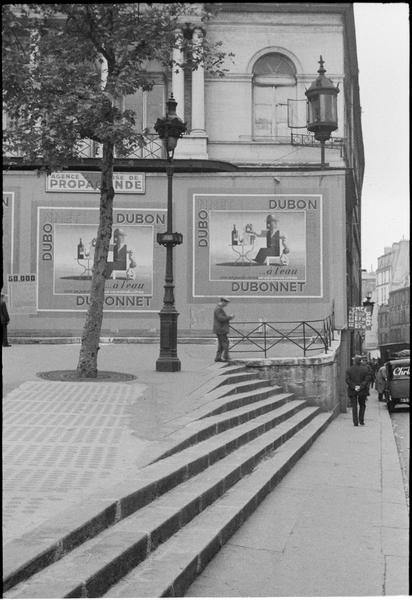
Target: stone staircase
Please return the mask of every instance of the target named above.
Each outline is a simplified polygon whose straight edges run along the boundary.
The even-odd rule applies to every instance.
[[[214,555],[300,458],[335,416],[311,406],[239,367],[226,366],[219,369],[213,383],[205,393],[206,402],[192,415],[192,419],[172,434],[170,445],[150,464],[141,469],[132,491],[123,495],[114,504],[102,501],[101,510],[87,515],[79,511],[77,528],[73,530],[73,516],[29,536],[11,543],[5,552],[3,597],[9,598],[120,597],[144,597],[181,596]]]

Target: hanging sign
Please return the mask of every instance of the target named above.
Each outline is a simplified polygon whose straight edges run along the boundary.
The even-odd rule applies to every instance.
[[[363,307],[359,306],[354,306],[349,308],[348,323],[348,328],[355,329],[367,329],[367,313]],[[368,324],[371,325],[371,323]]]

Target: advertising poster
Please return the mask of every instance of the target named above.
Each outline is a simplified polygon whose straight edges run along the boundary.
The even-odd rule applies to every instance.
[[[193,201],[193,297],[203,298],[221,296],[264,298],[297,297],[318,298],[323,296],[322,275],[322,196],[312,194],[263,195],[221,194],[195,194]]]
[[[8,283],[8,302],[9,310],[13,312],[13,314],[22,314],[35,313],[36,307],[36,294],[37,290],[36,279],[36,275],[31,273],[32,274],[10,274],[7,279]]]
[[[88,306],[99,214],[98,208],[76,208],[38,207],[38,311],[86,311]],[[106,271],[105,298],[105,311],[158,311],[162,307],[163,281],[158,277],[155,283],[154,270],[161,271],[164,266],[164,250],[155,242],[157,233],[166,229],[166,209],[114,209],[113,224]]]
[[[14,242],[15,220],[15,192],[3,191],[2,196],[2,230],[3,242],[2,246],[3,250],[3,272],[4,276],[13,272],[14,266]]]

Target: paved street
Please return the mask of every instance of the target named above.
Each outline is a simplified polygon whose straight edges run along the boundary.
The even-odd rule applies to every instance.
[[[207,366],[213,364],[214,346],[208,345],[195,346],[181,345],[178,352],[183,366],[181,373],[155,373],[155,364],[159,351],[157,344],[101,344],[98,369],[123,372],[137,375],[137,379],[126,383],[60,382],[46,381],[36,376],[37,372],[76,368],[80,344],[51,345],[37,344],[22,345],[16,344],[3,353],[3,534],[5,543],[29,530],[51,516],[100,491],[130,477],[149,456],[164,434],[163,429],[170,420],[193,409],[189,393],[207,377]],[[175,402],[176,387],[181,393],[180,403]]]
[[[167,436],[177,429],[180,417],[187,417],[202,404],[201,387],[214,377],[214,344],[194,345],[180,344],[178,353],[183,365],[181,373],[157,373],[154,368],[159,348],[154,344],[102,344],[98,368],[136,375],[136,379],[125,383],[47,381],[35,376],[40,371],[75,368],[80,345],[15,345],[3,353],[4,396],[3,401],[3,512],[5,555],[9,543],[62,512],[103,496],[105,490],[131,480],[139,469],[164,446]],[[249,519],[221,550],[187,592],[187,596],[285,596],[408,595],[408,514],[400,464],[390,418],[385,405],[378,402],[373,390],[367,406],[366,427],[353,428],[350,412],[339,415]]]

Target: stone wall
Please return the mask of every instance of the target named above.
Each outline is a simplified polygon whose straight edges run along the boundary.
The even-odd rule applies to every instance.
[[[236,361],[244,363],[247,368],[254,371],[262,378],[269,378],[272,384],[281,386],[286,393],[294,393],[296,398],[306,400],[310,406],[318,406],[324,411],[331,411],[346,412],[346,399],[343,392],[341,378],[345,371],[341,362],[343,358],[339,334],[334,334],[337,338],[328,352],[315,356],[307,357],[252,359],[247,359]]]

